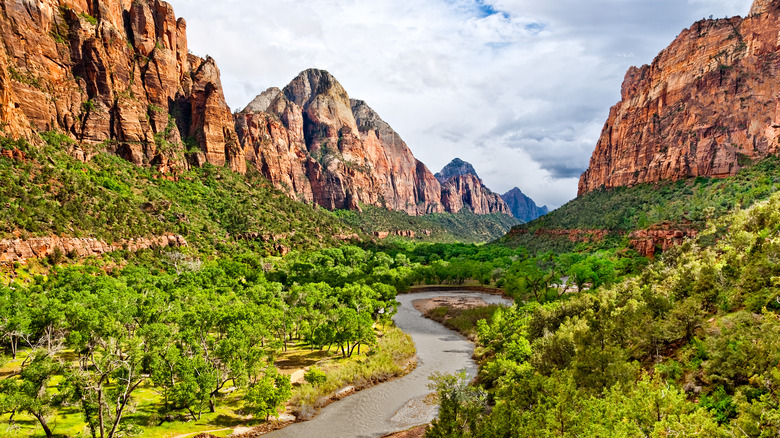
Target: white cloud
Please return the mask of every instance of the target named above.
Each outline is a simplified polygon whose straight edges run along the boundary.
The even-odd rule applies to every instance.
[[[284,86],[302,70],[312,67],[329,70],[353,97],[365,100],[405,139],[417,157],[435,173],[455,156],[473,163],[488,186],[501,193],[517,185],[539,203],[557,207],[576,195],[578,173],[585,169],[609,109],[619,98],[620,85],[628,66],[647,63],[683,29],[702,17],[747,14],[751,0],[374,0],[368,1],[348,0],[169,0],[177,14],[187,19],[190,50],[215,57],[220,67],[228,103],[236,109],[270,86]]]

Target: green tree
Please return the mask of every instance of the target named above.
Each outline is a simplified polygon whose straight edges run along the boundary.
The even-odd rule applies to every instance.
[[[281,374],[273,367],[269,367],[264,375],[251,384],[245,397],[248,409],[257,417],[264,417],[267,422],[271,415],[277,416],[283,408],[284,404],[291,395],[291,385],[289,377]]]
[[[29,363],[25,365],[19,375],[0,380],[0,412],[11,412],[11,419],[17,411],[27,412],[38,420],[47,437],[52,437],[53,433],[48,423],[48,418],[54,409],[61,401],[60,397],[54,395],[48,388],[53,376],[61,372],[61,364],[52,359],[48,354],[42,351],[32,352]]]

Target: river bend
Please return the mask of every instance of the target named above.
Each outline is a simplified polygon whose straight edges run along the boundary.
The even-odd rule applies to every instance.
[[[448,291],[444,292],[429,292],[399,295],[397,299],[401,304],[394,320],[397,326],[412,337],[417,350],[418,362],[416,369],[406,376],[366,389],[323,408],[315,418],[309,421],[294,424],[264,436],[275,438],[289,437],[304,438],[370,438],[381,437],[387,434],[430,422],[436,416],[436,407],[427,404],[422,401],[431,391],[427,388],[429,376],[436,372],[453,373],[465,368],[469,376],[474,376],[478,370],[472,358],[474,345],[459,334],[425,317],[411,305],[414,300],[446,296],[477,297],[488,303],[513,304],[510,300],[498,296],[466,291]]]

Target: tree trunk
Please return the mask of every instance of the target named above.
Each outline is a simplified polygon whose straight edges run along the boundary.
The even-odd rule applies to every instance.
[[[33,414],[39,421],[47,437],[47,438],[51,438],[53,435],[51,430],[49,427],[45,418],[42,414],[38,413],[33,413]]]

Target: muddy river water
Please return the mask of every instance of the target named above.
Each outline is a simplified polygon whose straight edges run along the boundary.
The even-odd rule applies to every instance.
[[[431,391],[427,388],[429,376],[436,372],[454,373],[464,368],[470,376],[476,375],[477,367],[471,358],[474,346],[463,337],[435,322],[423,317],[412,305],[413,300],[449,296],[482,298],[486,303],[499,303],[511,305],[511,301],[498,296],[469,292],[430,292],[400,295],[396,298],[401,304],[394,319],[398,327],[412,336],[417,349],[418,367],[406,376],[359,392],[323,408],[313,420],[295,424],[263,436],[276,438],[283,437],[318,438],[356,438],[381,437],[387,434],[430,422],[436,416],[436,407],[423,401]]]

